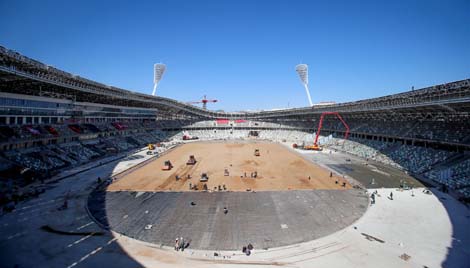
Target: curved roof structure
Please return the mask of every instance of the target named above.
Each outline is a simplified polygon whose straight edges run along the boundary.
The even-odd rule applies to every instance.
[[[301,117],[317,115],[327,111],[332,111],[350,114],[380,114],[432,119],[444,116],[455,118],[470,118],[470,79],[432,86],[416,90],[370,99],[312,107],[306,107],[253,112],[217,112],[205,110],[192,105],[168,98],[144,94],[103,84],[58,69],[22,55],[16,52],[0,46],[0,90],[7,92],[35,95],[49,96],[72,99],[78,101],[118,105],[122,106],[152,108],[157,109],[160,113],[178,114],[185,117],[200,118],[261,119],[273,119],[283,117]]]

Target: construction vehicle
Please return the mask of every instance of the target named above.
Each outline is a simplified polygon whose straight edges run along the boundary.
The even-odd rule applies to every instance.
[[[164,165],[161,169],[165,171],[168,171],[172,169],[173,167],[173,166],[170,160],[168,160],[164,162]]]
[[[195,140],[199,139],[197,136],[183,135],[182,139],[185,140]]]
[[[345,127],[345,131],[344,140],[348,140],[347,139],[349,135],[350,128],[349,127],[338,112],[323,112],[321,115],[318,126],[315,139],[313,145],[308,145],[300,146],[297,144],[292,144],[293,148],[298,148],[306,150],[322,151],[322,147],[319,146],[318,141],[323,124],[324,117],[327,115],[335,115],[342,123]]]
[[[259,149],[255,149],[254,154],[254,156],[260,156],[260,152]]]
[[[200,182],[207,182],[209,178],[207,174],[208,173],[202,173],[201,175]]]
[[[319,146],[314,144],[315,145],[306,145],[305,143],[301,143],[299,144],[296,143],[292,144],[292,146],[294,149],[311,150],[321,151],[323,149]]]
[[[196,160],[194,156],[195,155],[190,155],[189,159],[186,164],[188,165],[192,165],[196,164],[197,161]]]
[[[188,132],[184,131],[186,132],[183,132],[183,136],[182,139],[185,140],[195,140],[200,139],[196,136],[191,136]]]
[[[308,150],[321,151],[324,149],[317,144],[312,144],[314,145],[306,145],[302,148],[305,150]]]

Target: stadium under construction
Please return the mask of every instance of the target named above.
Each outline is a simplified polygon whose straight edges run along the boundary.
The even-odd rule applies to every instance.
[[[468,267],[470,259],[469,205],[470,198],[470,79],[441,84],[387,96],[335,104],[314,105],[309,107],[248,112],[216,112],[173,99],[139,93],[99,83],[50,66],[0,46],[0,199],[2,210],[0,217],[0,254],[3,267],[92,267],[112,263],[112,267],[246,267],[250,266],[289,267]]]

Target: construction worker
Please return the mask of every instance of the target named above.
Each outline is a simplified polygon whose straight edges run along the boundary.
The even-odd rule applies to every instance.
[[[182,237],[180,237],[179,244],[179,249],[180,247],[181,251],[184,251],[185,243],[184,242],[184,238]]]
[[[177,237],[175,240],[175,244],[174,248],[177,252],[179,249],[179,240]]]

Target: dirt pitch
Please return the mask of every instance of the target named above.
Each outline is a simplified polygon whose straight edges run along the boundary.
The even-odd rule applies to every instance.
[[[273,191],[311,189],[350,189],[351,185],[344,179],[336,176],[330,177],[330,171],[308,161],[295,152],[277,143],[263,142],[231,142],[195,142],[182,145],[141,167],[124,174],[108,187],[108,191],[190,191],[189,184],[197,184],[199,190],[203,190],[203,183],[199,182],[201,173],[207,173],[209,178],[207,185],[209,190],[213,190],[217,187],[225,185],[228,191],[245,191],[249,189],[255,191]],[[170,160],[174,167],[169,171],[162,171],[161,168],[166,160]],[[196,165],[186,165],[190,155],[194,155],[197,161]],[[260,156],[254,156],[255,149],[260,149]],[[257,178],[250,178],[251,173],[257,171]],[[224,169],[228,169],[230,176],[224,176]],[[187,179],[188,173],[192,178]],[[181,177],[177,181],[176,176]],[[345,182],[346,186],[341,185]]]

